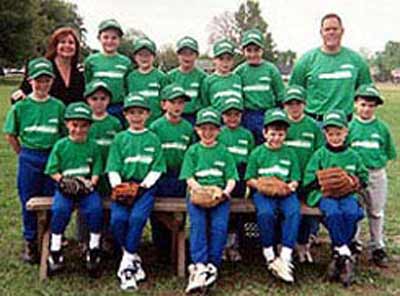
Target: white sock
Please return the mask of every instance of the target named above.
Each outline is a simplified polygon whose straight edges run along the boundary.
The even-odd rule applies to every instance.
[[[56,234],[52,233],[51,236],[51,240],[50,251],[59,251],[61,250],[62,240],[62,234]]]
[[[266,248],[263,248],[263,254],[267,261],[268,262],[273,261],[275,258],[275,254],[273,248],[274,247],[270,247]]]
[[[100,236],[102,236],[98,233],[90,233],[89,248],[90,249],[99,248],[100,244]]]
[[[281,250],[280,256],[281,258],[282,259],[287,262],[291,262],[292,258],[292,254],[293,250],[290,248],[283,246]]]
[[[339,247],[334,248],[338,251],[339,255],[344,256],[351,256],[351,252],[347,245],[343,245]]]
[[[135,256],[135,254],[130,253],[125,250],[123,252],[123,256],[121,262],[121,266],[126,266],[130,265],[133,260],[134,260]]]

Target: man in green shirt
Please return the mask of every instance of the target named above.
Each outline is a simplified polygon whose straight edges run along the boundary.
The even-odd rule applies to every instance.
[[[68,136],[57,141],[51,152],[46,168],[46,174],[59,184],[59,188],[63,182],[63,178],[77,178],[89,183],[92,188],[88,194],[76,196],[70,196],[66,194],[60,189],[57,189],[53,198],[52,212],[50,224],[51,231],[50,250],[50,255],[47,261],[50,275],[58,271],[64,267],[64,260],[62,252],[62,236],[70,220],[75,205],[78,204],[81,213],[83,213],[88,224],[90,235],[89,243],[85,257],[85,264],[89,271],[96,275],[101,260],[100,241],[100,233],[102,229],[103,221],[103,210],[101,197],[93,188],[97,184],[103,169],[102,159],[97,144],[87,137],[92,119],[92,112],[89,106],[84,103],[71,103],[67,108],[64,116],[69,134]]]
[[[186,93],[190,98],[190,101],[186,103],[183,113],[183,117],[193,125],[195,124],[195,117],[196,113],[200,108],[204,107],[202,99],[201,88],[204,78],[208,75],[203,71],[195,66],[196,59],[198,58],[199,50],[197,41],[191,37],[185,36],[178,41],[176,47],[179,63],[178,67],[168,72],[168,77],[170,81],[180,84],[184,89]]]
[[[320,32],[323,42],[320,48],[313,49],[304,54],[295,65],[289,83],[291,85],[296,84],[304,87],[307,92],[307,99],[306,112],[315,119],[321,123],[322,117],[326,112],[335,109],[343,110],[350,120],[353,108],[353,100],[355,91],[360,85],[372,82],[368,65],[359,54],[346,47],[341,46],[341,42],[344,31],[341,19],[337,14],[327,14],[322,18]]]
[[[376,112],[377,107],[383,103],[383,99],[378,90],[372,84],[360,85],[355,95],[355,116],[350,123],[350,128],[348,140],[349,145],[359,153],[369,173],[369,178],[367,190],[369,194],[365,195],[367,212],[369,222],[370,238],[370,246],[372,254],[372,261],[379,266],[387,267],[388,257],[385,250],[384,235],[384,211],[387,198],[388,182],[386,171],[387,161],[396,159],[396,151],[395,144],[387,124],[377,117]]]
[[[18,102],[8,111],[3,129],[7,140],[12,148],[18,156],[18,163],[17,184],[20,201],[22,206],[23,228],[23,236],[25,240],[25,245],[22,259],[26,262],[31,263],[35,263],[38,259],[36,239],[37,233],[37,225],[35,213],[27,210],[26,205],[30,198],[36,196],[46,196],[54,194],[54,183],[44,172],[46,163],[51,149],[56,142],[60,138],[63,128],[64,104],[56,98],[49,96],[49,91],[53,82],[54,76],[52,63],[44,58],[38,58],[30,61],[28,65],[28,79],[33,91],[26,99]]]

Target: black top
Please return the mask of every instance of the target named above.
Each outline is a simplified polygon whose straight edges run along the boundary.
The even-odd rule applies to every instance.
[[[70,77],[70,83],[67,88],[56,65],[54,60],[50,62],[52,62],[55,76],[54,81],[50,90],[50,95],[62,101],[66,105],[71,103],[80,101],[84,101],[83,94],[85,85],[83,71],[77,67],[72,67]],[[30,94],[32,92],[32,88],[27,79],[27,73],[25,76],[20,88],[26,95]]]

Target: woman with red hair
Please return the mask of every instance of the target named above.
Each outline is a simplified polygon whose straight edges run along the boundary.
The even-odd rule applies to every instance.
[[[50,36],[45,57],[52,62],[55,76],[55,78],[50,91],[50,95],[61,100],[66,106],[72,102],[83,101],[84,83],[84,78],[82,70],[78,68],[78,62],[80,50],[80,43],[78,35],[75,30],[69,27],[63,27],[54,31],[52,35]],[[12,94],[12,100],[15,101],[25,98],[32,90],[26,75],[20,87],[21,88]]]

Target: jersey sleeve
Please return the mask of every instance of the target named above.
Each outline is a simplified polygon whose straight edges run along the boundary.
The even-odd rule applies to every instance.
[[[179,179],[182,180],[186,180],[191,178],[194,177],[194,168],[195,164],[194,160],[193,149],[189,148],[186,152],[184,156],[184,157],[180,174]]]
[[[247,180],[251,179],[256,178],[258,177],[257,170],[257,154],[255,150],[250,154],[250,155],[246,170],[245,177],[244,179]]]
[[[384,145],[386,154],[387,154],[387,158],[388,160],[392,160],[396,159],[397,155],[395,144],[392,136],[388,128],[386,126],[385,131],[385,141]]]
[[[93,159],[92,176],[100,176],[103,172],[103,161],[101,155],[100,147],[94,142],[93,143]]]
[[[18,120],[17,111],[16,106],[18,105],[13,105],[9,111],[8,112],[6,116],[5,125],[4,123],[3,131],[4,133],[13,135],[17,136],[19,135]]]
[[[233,157],[232,154],[227,151],[226,150],[225,156],[226,154],[226,164],[227,164],[225,168],[225,177],[226,181],[231,180],[239,180],[239,178],[236,165]]]
[[[316,180],[316,173],[320,168],[320,164],[319,166],[320,160],[319,154],[320,153],[316,152],[311,157],[307,165],[304,173],[304,177],[303,182],[304,186],[306,186],[310,184]]]
[[[165,159],[163,155],[162,146],[161,148],[161,144],[158,140],[155,151],[155,157],[151,166],[150,171],[155,172],[163,173],[166,172],[166,166]]]
[[[53,148],[49,156],[46,166],[45,170],[45,174],[49,175],[53,175],[57,173],[61,173],[60,164],[61,160],[60,159],[59,146],[56,144]]]
[[[325,144],[325,137],[321,129],[316,126],[315,125],[315,129],[314,136],[315,134],[314,140],[315,142],[314,145],[316,151],[318,149]]]
[[[300,171],[300,167],[298,158],[296,154],[295,154],[293,150],[291,154],[292,164],[292,165],[289,178],[290,178],[289,181],[300,181],[301,179],[302,172]]]
[[[303,87],[306,88],[306,67],[307,63],[306,58],[304,55],[303,57],[299,59],[299,60],[295,65],[293,69],[292,74],[289,81],[289,85],[298,85]]]
[[[122,173],[121,172],[123,164],[122,156],[120,152],[121,151],[118,139],[114,139],[114,140],[111,145],[108,158],[107,160],[106,171],[107,173],[112,172]]]
[[[210,106],[209,89],[209,79],[207,78],[205,78],[202,83],[201,86],[201,91],[200,89],[201,95],[201,105],[203,108],[209,106]]]
[[[281,75],[278,68],[274,66],[272,72],[272,88],[275,98],[275,103],[274,101],[275,106],[279,106],[282,101],[283,101],[285,88]]]
[[[356,175],[364,185],[368,183],[368,171],[364,164],[360,155],[356,152],[355,151],[355,156],[357,160],[356,171],[355,173]]]

